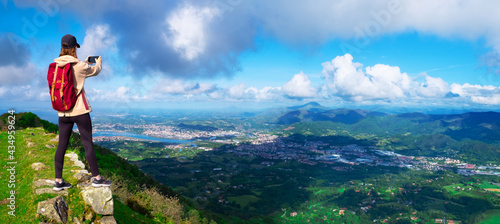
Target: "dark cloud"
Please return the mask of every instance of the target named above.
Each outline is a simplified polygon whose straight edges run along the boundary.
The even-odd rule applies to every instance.
[[[174,0],[168,1],[156,0],[146,1],[126,0],[118,2],[110,0],[90,1],[60,1],[14,0],[15,5],[19,7],[32,7],[40,9],[44,2],[63,2],[54,7],[64,19],[78,19],[84,29],[100,24],[109,24],[111,32],[118,37],[118,48],[121,54],[133,68],[133,74],[140,76],[147,74],[157,74],[149,71],[158,71],[170,77],[185,78],[208,78],[216,76],[229,76],[240,69],[238,58],[242,52],[254,49],[254,40],[258,32],[265,38],[275,39],[290,46],[306,47],[310,46],[319,47],[324,43],[336,39],[340,41],[354,38],[354,42],[342,43],[354,47],[359,50],[382,35],[413,30],[447,38],[452,37],[475,39],[483,37],[497,49],[499,45],[497,39],[500,20],[495,11],[500,4],[492,2],[485,4],[426,0],[418,1],[344,1],[318,0],[313,2],[281,0],[266,1],[260,0],[213,0],[209,1],[187,0]],[[188,60],[163,37],[172,34],[166,24],[166,19],[186,6],[192,6],[198,9],[209,8],[219,8],[219,13],[208,20],[203,29],[204,42],[203,49]],[[339,50],[345,49],[344,45],[339,45]]]
[[[20,66],[26,65],[29,61],[31,56],[28,48],[15,34],[9,33],[0,34],[0,47],[1,51],[0,58],[0,67],[5,66],[11,65]]]
[[[202,52],[190,60],[184,58],[180,52],[172,47],[164,38],[165,34],[170,34],[166,21],[169,16],[176,11],[188,5],[193,5],[198,8],[209,7],[219,7],[216,2],[182,1],[128,1],[120,2],[103,0],[98,2],[84,2],[76,1],[66,5],[61,5],[61,12],[66,13],[74,13],[80,18],[86,18],[82,22],[83,27],[90,27],[96,24],[108,24],[113,35],[118,37],[117,45],[121,56],[125,58],[133,70],[132,74],[139,76],[161,73],[174,78],[208,78],[216,76],[230,76],[240,69],[238,58],[242,51],[253,48],[253,40],[257,30],[249,18],[239,18],[238,7],[230,10],[223,9],[206,24],[203,34],[206,43]]]

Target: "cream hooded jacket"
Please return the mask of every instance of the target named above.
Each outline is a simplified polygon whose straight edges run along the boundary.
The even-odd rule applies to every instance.
[[[76,116],[91,112],[92,110],[89,103],[85,93],[84,87],[85,79],[89,77],[98,75],[101,70],[102,66],[99,62],[95,66],[91,66],[86,62],[80,61],[79,59],[69,55],[65,55],[55,59],[54,62],[60,67],[64,66],[69,63],[71,63],[74,70],[74,82],[75,80],[74,87],[77,92],[78,96],[75,106],[71,110],[64,112],[58,112],[59,117],[69,117]]]

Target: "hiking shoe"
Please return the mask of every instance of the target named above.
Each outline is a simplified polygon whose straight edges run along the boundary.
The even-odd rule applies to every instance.
[[[54,191],[62,191],[60,190],[71,188],[72,185],[69,183],[63,180],[62,182],[58,182],[56,181],[53,188]]]
[[[112,182],[109,180],[105,180],[105,179],[101,177],[101,178],[102,179],[98,180],[94,178],[92,178],[92,186],[95,187],[107,187],[112,185]]]

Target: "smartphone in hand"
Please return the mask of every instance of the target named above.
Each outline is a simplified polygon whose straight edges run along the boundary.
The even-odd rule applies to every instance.
[[[96,59],[100,57],[101,56],[89,56],[88,58],[88,62],[91,63],[96,63]]]

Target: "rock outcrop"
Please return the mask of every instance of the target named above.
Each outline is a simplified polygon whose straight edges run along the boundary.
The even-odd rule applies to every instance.
[[[77,187],[81,189],[80,194],[85,202],[89,207],[84,214],[81,214],[80,219],[76,217],[69,218],[70,222],[78,223],[82,223],[85,221],[94,221],[94,223],[111,224],[116,224],[116,221],[113,216],[114,208],[113,196],[110,187],[104,187],[96,188],[91,185],[92,175],[85,169],[85,165],[78,159],[78,155],[74,152],[70,152],[65,155],[74,163],[70,165],[78,169],[72,169],[73,175],[77,180]],[[58,223],[64,223],[68,220],[67,213],[68,206],[61,195],[68,196],[68,190],[54,191],[52,187],[54,186],[55,182],[53,179],[41,179],[33,181],[33,184],[36,194],[59,194],[59,196],[39,203],[38,213],[48,219],[53,220]],[[41,170],[49,167],[41,163],[34,163],[31,167],[36,170]],[[50,186],[50,188],[42,188],[45,186]],[[97,214],[103,215],[101,216],[103,217],[95,215]]]
[[[59,140],[59,136],[57,134],[57,136],[49,141],[53,142],[58,142]]]
[[[111,189],[108,187],[103,187],[97,188],[91,187],[87,187],[81,191],[83,198],[87,205],[91,206],[92,209],[95,213],[103,215],[112,215],[113,213],[113,199]]]
[[[68,214],[68,206],[66,202],[62,196],[57,196],[57,197],[43,201],[38,203],[38,207],[37,212],[38,213],[44,216],[49,219],[55,220],[58,223],[65,223],[67,222]]]
[[[81,162],[78,158],[78,155],[76,153],[72,152],[65,154],[65,157],[67,157],[73,162],[73,166],[76,166],[82,169],[86,168],[85,167],[85,166],[82,161]]]
[[[31,168],[38,171],[49,168],[48,166],[43,164],[44,163],[36,162],[38,163],[33,163],[31,166]]]
[[[55,183],[56,182],[52,179],[38,179],[40,180],[36,180],[33,182],[33,186],[36,187],[49,186],[53,186]]]

